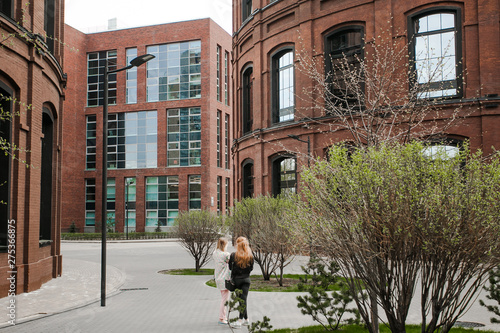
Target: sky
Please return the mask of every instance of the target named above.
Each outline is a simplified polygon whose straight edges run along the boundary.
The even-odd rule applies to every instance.
[[[226,31],[231,34],[232,25],[231,21],[232,13],[232,0],[226,0],[116,0],[65,0],[65,23],[85,33],[89,33],[103,31],[107,30],[108,19],[117,18],[117,28],[129,28],[205,18],[209,17],[218,24]]]

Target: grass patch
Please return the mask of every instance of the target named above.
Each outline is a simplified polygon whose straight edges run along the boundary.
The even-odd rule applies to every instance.
[[[175,269],[163,270],[158,273],[172,275],[214,275],[214,269],[202,269],[201,268],[199,272],[196,272],[194,268],[189,268],[185,269]]]
[[[268,332],[279,333],[322,333],[326,330],[320,325],[317,326],[312,326],[304,327],[297,329],[282,329],[272,330]],[[362,326],[356,325],[347,325],[342,327],[341,332],[344,333],[365,333],[369,331]],[[496,333],[493,331],[477,330],[473,329],[461,328],[452,328],[449,332],[458,333],[483,332],[486,333]],[[406,325],[406,333],[420,333],[422,328],[418,325]],[[389,333],[391,332],[389,328],[381,324],[380,329],[380,333]],[[271,319],[271,325],[272,323],[272,317]]]
[[[262,275],[251,275],[250,291],[267,292],[299,292],[298,287],[299,282],[300,284],[300,277],[303,277],[305,275],[297,274],[284,274],[283,279],[283,286],[279,286],[277,279],[273,277],[268,281],[264,280]],[[214,279],[213,279],[206,282],[207,286],[216,287]],[[331,286],[330,290],[339,290],[338,286]]]

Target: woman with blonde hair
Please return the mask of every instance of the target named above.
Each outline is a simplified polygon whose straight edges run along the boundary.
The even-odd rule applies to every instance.
[[[237,289],[243,290],[240,297],[242,301],[240,305],[243,309],[239,314],[239,320],[234,323],[233,327],[238,328],[244,325],[248,326],[249,322],[247,312],[247,298],[250,285],[250,273],[253,269],[254,261],[252,251],[246,238],[240,236],[236,241],[236,252],[231,253],[228,265],[231,272],[231,277]]]
[[[228,268],[228,264],[230,253],[225,251],[227,247],[228,241],[224,238],[219,238],[216,249],[213,253],[212,257],[214,261],[215,265],[214,276],[217,288],[220,290],[222,298],[220,305],[219,316],[219,324],[227,325],[226,304],[229,298],[230,291],[226,289],[225,284],[225,280],[228,280],[230,277],[230,272]]]

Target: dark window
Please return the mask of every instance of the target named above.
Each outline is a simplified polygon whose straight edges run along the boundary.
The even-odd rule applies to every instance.
[[[201,176],[199,175],[190,175],[189,178],[189,210],[200,210],[201,208]]]
[[[289,121],[294,119],[294,111],[295,107],[294,102],[294,53],[292,49],[288,49],[277,52],[272,58],[272,108],[272,113],[273,123]]]
[[[3,148],[0,154],[0,246],[6,246],[7,242],[9,211],[9,201],[10,177],[11,159],[7,151],[3,150],[8,148]],[[12,96],[5,90],[0,87],[0,138],[8,145],[11,141],[11,123],[10,119],[11,111],[11,101],[8,99]]]
[[[460,95],[460,79],[461,67],[460,63],[461,51],[460,15],[458,10],[454,9],[432,9],[434,10],[418,14],[410,18],[409,24],[410,38],[411,43],[410,52],[411,60],[413,61],[415,73],[412,78],[417,88],[417,98],[424,98],[455,97]]]
[[[94,106],[103,105],[104,97],[104,74],[106,62],[108,66],[108,72],[117,69],[117,53],[116,49],[111,51],[107,51],[95,52],[87,54],[88,67],[87,78],[88,79],[87,86],[87,106]],[[108,75],[108,100],[109,104],[116,104],[116,73]]]
[[[4,0],[0,1],[0,12],[5,15],[12,18],[13,14],[13,1],[11,0]]]
[[[41,173],[40,212],[40,240],[51,240],[52,214],[52,181],[53,159],[53,121],[50,110],[46,108],[43,109],[42,126],[42,132],[43,136],[42,140]]]
[[[44,13],[44,27],[46,34],[46,43],[50,52],[54,53],[55,27],[55,0],[45,0]]]
[[[242,20],[244,21],[251,15],[252,11],[252,0],[242,0]]]
[[[248,197],[253,197],[254,191],[254,182],[253,184],[254,176],[254,165],[252,160],[248,160],[243,163],[243,168],[242,183],[243,187],[242,190],[242,196],[243,198]]]
[[[359,73],[360,61],[364,58],[363,49],[364,45],[363,41],[364,33],[362,27],[357,26],[353,27],[348,27],[334,32],[326,37],[325,42],[325,70],[327,83],[330,91],[326,93],[327,104],[330,108],[351,109],[358,106],[361,98],[360,93],[364,87],[352,88],[348,88],[345,82],[345,76],[343,72],[347,70],[352,73]],[[360,83],[362,78],[358,78]]]
[[[243,73],[242,83],[243,87],[242,92],[242,108],[243,134],[250,132],[252,130],[253,120],[253,68],[249,66]]]
[[[281,156],[274,159],[272,163],[272,189],[273,195],[292,193],[296,193],[296,161],[295,157],[291,156]]]

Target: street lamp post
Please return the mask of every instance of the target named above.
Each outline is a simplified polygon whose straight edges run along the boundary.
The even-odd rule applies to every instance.
[[[130,65],[126,67],[109,71],[108,70],[108,63],[107,58],[105,63],[104,80],[104,90],[103,113],[103,144],[102,152],[103,150],[102,159],[102,185],[101,224],[102,240],[101,263],[101,306],[105,306],[106,292],[106,254],[107,220],[107,152],[108,130],[108,75],[114,73],[137,67],[156,57],[150,54],[146,54],[135,58],[130,61]]]
[[[298,141],[302,142],[307,143],[307,155],[308,167],[310,167],[310,161],[311,157],[310,152],[310,138],[311,137],[307,136],[307,141],[299,138],[297,135],[292,135],[290,134],[287,136]]]

